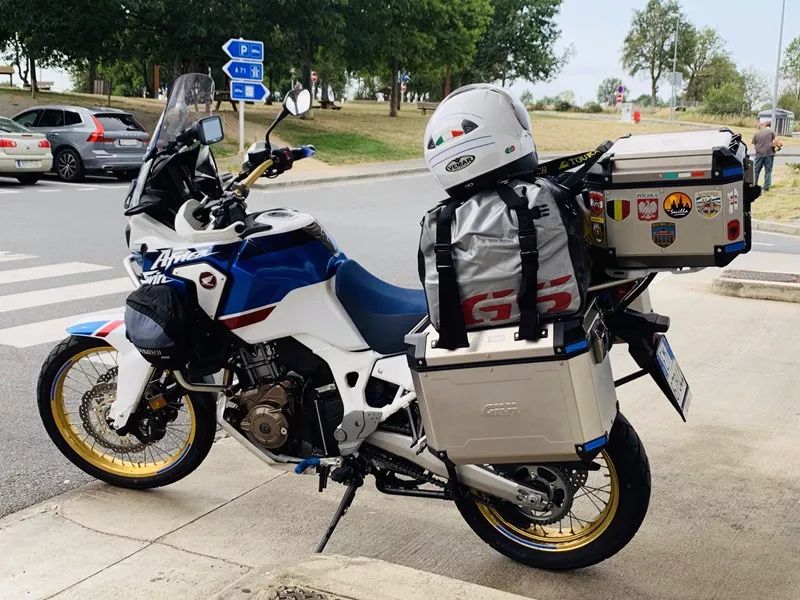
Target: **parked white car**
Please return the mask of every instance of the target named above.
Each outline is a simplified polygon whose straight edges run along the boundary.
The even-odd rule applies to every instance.
[[[53,161],[51,145],[44,134],[35,133],[10,119],[0,116],[0,176],[14,177],[24,184],[34,184],[41,178],[42,174],[51,170]]]

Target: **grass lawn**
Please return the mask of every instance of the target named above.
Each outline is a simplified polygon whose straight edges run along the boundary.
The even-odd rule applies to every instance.
[[[755,219],[780,222],[800,220],[800,172],[791,170],[787,165],[778,165],[773,170],[773,182],[769,192],[763,193],[752,206],[752,214]]]

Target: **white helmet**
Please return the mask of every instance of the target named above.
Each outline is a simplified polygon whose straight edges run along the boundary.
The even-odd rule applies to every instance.
[[[424,150],[426,165],[438,182],[451,197],[471,193],[505,178],[514,173],[532,171],[538,166],[538,159],[531,132],[530,116],[522,103],[500,87],[489,84],[471,84],[455,90],[442,101],[428,123],[425,131]]]

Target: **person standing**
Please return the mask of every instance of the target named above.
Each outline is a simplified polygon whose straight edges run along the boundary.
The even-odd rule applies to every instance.
[[[772,124],[768,121],[758,123],[756,132],[753,137],[752,142],[755,149],[755,184],[758,184],[759,179],[762,167],[765,171],[763,190],[765,192],[769,190],[771,186],[772,172],[776,150],[780,148],[782,144],[776,137],[770,126]]]

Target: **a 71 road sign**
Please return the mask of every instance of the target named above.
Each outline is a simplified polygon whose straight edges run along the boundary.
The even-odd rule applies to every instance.
[[[263,63],[250,62],[234,60],[231,60],[223,66],[223,71],[232,79],[236,80],[259,81],[263,81]]]
[[[263,42],[257,41],[238,39],[230,39],[222,47],[228,56],[234,59],[241,59],[253,61],[264,61],[264,47]]]

